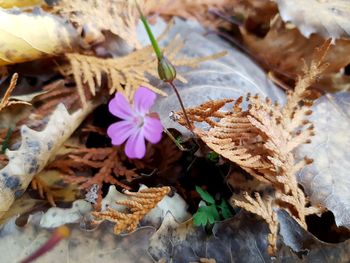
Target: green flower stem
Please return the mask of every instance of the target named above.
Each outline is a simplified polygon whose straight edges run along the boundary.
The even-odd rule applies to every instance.
[[[143,14],[141,10],[139,5],[138,5],[137,1],[135,1],[137,9],[140,15],[140,18],[145,28],[152,45],[153,48],[156,54],[158,61],[161,61],[163,57],[163,55],[160,49],[156,39],[155,38],[147,21],[147,20]]]
[[[182,100],[178,91],[176,87],[173,82],[176,76],[176,71],[172,64],[163,55],[156,40],[146,19],[141,10],[141,9],[136,0],[135,1],[135,3],[138,11],[140,15],[141,20],[145,28],[152,45],[153,48],[158,60],[158,72],[160,76],[161,79],[169,84],[173,89],[178,99],[184,115],[184,117],[186,120],[188,128],[194,136],[195,137],[192,126],[190,122],[184,106]]]

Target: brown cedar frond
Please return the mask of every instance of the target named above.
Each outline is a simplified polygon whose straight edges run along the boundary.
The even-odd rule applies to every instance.
[[[109,93],[122,92],[130,101],[136,89],[140,86],[146,86],[155,92],[166,97],[167,94],[161,90],[151,85],[147,75],[158,78],[157,65],[157,59],[150,45],[146,47],[135,51],[123,57],[113,58],[102,58],[74,53],[66,55],[71,65],[71,71],[65,74],[73,74],[75,79],[78,91],[84,106],[86,103],[86,93],[83,86],[86,82],[89,88],[89,92],[93,97],[96,93],[96,86],[100,88],[102,81],[102,77],[105,73],[108,79],[109,89]],[[176,66],[183,66],[196,67],[200,62],[217,58],[223,56],[225,52],[218,53],[210,56],[200,58],[188,59],[184,58],[176,59],[175,57],[183,43],[179,38],[175,37],[172,42],[168,46],[164,48],[164,54]],[[178,74],[177,78],[182,81],[186,80]]]
[[[114,234],[119,234],[124,231],[131,232],[135,230],[138,224],[143,217],[151,210],[171,191],[171,187],[161,187],[157,188],[151,188],[143,189],[135,193],[127,191],[124,193],[132,198],[131,199],[122,201],[117,201],[116,204],[125,206],[129,209],[129,213],[125,213],[121,212],[108,208],[107,211],[97,212],[92,213],[97,220],[107,220],[116,223],[114,230]]]
[[[78,108],[80,103],[80,99],[76,89],[72,88],[66,87],[63,80],[58,81],[53,83],[43,88],[46,92],[36,97],[34,101],[35,104],[40,104],[35,109],[35,114],[42,116],[46,116],[56,108],[58,104],[63,103],[67,109],[73,111]]]
[[[193,122],[205,122],[211,126],[212,127],[216,125],[216,122],[212,121],[212,118],[222,118],[226,115],[231,113],[225,113],[219,110],[223,107],[228,103],[232,102],[234,100],[230,99],[222,99],[220,100],[214,101],[210,101],[206,102],[195,108],[191,109],[187,109],[186,112],[188,116],[190,122],[193,124]],[[184,117],[183,111],[178,113],[179,119],[177,120],[181,125],[186,126],[187,122]]]
[[[275,256],[277,251],[277,241],[278,227],[279,223],[278,222],[277,213],[273,210],[272,205],[273,200],[271,198],[267,201],[263,201],[259,193],[255,193],[255,200],[245,192],[244,197],[247,201],[232,200],[233,204],[244,209],[261,217],[265,220],[268,225],[270,233],[268,235],[268,252],[270,256]]]
[[[288,94],[288,100],[284,108],[268,99],[263,100],[258,96],[247,96],[249,106],[247,110],[241,109],[240,104],[236,103],[234,108],[229,113],[225,112],[225,116],[221,117],[215,112],[217,118],[207,131],[197,128],[193,130],[211,149],[231,161],[236,163],[259,180],[270,183],[276,189],[275,203],[289,212],[302,226],[306,228],[305,216],[313,212],[319,211],[319,208],[309,207],[309,203],[302,189],[300,189],[296,178],[298,171],[311,162],[306,158],[299,162],[294,157],[293,150],[302,144],[310,142],[310,138],[314,135],[313,125],[305,118],[312,113],[310,109],[312,102],[308,101],[308,89],[315,81],[317,77],[327,66],[322,61],[331,42],[327,42],[315,52],[314,58],[309,68],[305,68],[304,75],[299,77],[294,92]],[[215,116],[205,115],[206,109],[201,106],[187,111],[197,113],[196,119],[206,123],[208,118]],[[207,106],[209,113],[212,109]]]
[[[16,86],[18,75],[16,72],[12,77],[11,80],[10,84],[7,89],[3,97],[0,102],[0,111],[9,106],[16,104],[23,104],[30,105],[30,103],[22,101],[10,101],[10,97],[12,92]]]
[[[69,19],[74,25],[78,25],[80,31],[84,30],[85,38],[88,42],[92,42],[97,39],[93,36],[89,36],[94,34],[96,30],[100,32],[103,31],[110,31],[124,40],[132,47],[140,47],[136,33],[136,27],[139,16],[133,1],[113,0],[100,1],[98,0],[77,0],[73,1],[69,0],[63,0],[53,9],[61,15]]]
[[[96,208],[99,209],[102,201],[102,187],[103,183],[107,183],[120,186],[125,189],[130,189],[128,186],[120,182],[117,178],[124,177],[127,181],[131,181],[138,176],[134,171],[127,168],[124,165],[119,154],[119,149],[116,147],[108,147],[106,148],[82,148],[72,149],[72,152],[61,157],[49,164],[47,168],[59,170],[63,174],[70,175],[64,177],[65,180],[74,183],[80,184],[80,188],[86,190],[87,192],[93,187],[97,185],[98,190],[97,193]],[[85,171],[88,169],[99,169],[93,176],[79,175],[79,172]]]
[[[321,47],[316,48],[313,54],[312,59],[310,65],[306,65],[306,62],[303,60],[304,65],[303,70],[303,76],[299,76],[298,78],[293,92],[288,92],[288,98],[287,103],[283,109],[283,115],[292,119],[296,109],[299,108],[300,104],[304,105],[305,104],[307,105],[313,102],[308,100],[304,99],[308,97],[308,88],[313,84],[314,84],[318,76],[328,67],[329,63],[324,63],[324,59],[331,45],[331,39],[327,39]]]
[[[34,176],[34,177],[31,182],[31,185],[32,189],[36,190],[41,198],[45,198],[45,196],[47,200],[51,206],[56,206],[55,200],[54,199],[54,195],[53,193],[43,180],[41,180],[38,176]]]

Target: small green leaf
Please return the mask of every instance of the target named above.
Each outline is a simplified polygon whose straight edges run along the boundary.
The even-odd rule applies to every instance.
[[[219,206],[221,214],[224,219],[227,219],[233,217],[233,214],[232,213],[229,205],[225,199],[222,199],[222,201],[220,205]]]
[[[219,161],[219,154],[215,153],[217,152],[212,151],[207,154],[207,159],[208,159],[213,162],[216,163]]]
[[[199,226],[206,226],[209,222],[209,224],[213,224],[214,223],[220,219],[220,216],[215,205],[212,205],[208,206],[203,206],[199,207],[197,212],[193,215],[193,220],[194,225]]]
[[[193,216],[193,222],[195,226],[206,226],[207,224],[207,217],[205,213],[203,212],[197,211]]]
[[[209,193],[198,186],[196,186],[196,190],[197,192],[201,197],[204,201],[210,204],[215,204],[215,200],[214,199]]]
[[[7,132],[6,136],[3,142],[1,147],[0,154],[4,154],[8,148],[9,147],[9,143],[11,136],[13,132],[13,129],[11,128],[9,128]]]

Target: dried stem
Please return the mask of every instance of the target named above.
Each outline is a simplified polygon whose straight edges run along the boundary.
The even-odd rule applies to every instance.
[[[174,83],[172,82],[174,81],[169,81],[171,82],[167,82],[173,89],[176,95],[179,102],[184,115],[184,117],[187,123],[187,125],[189,129],[193,135],[195,137],[197,136],[194,134],[192,125],[190,121],[186,112],[186,110],[183,104],[182,100],[178,91]]]

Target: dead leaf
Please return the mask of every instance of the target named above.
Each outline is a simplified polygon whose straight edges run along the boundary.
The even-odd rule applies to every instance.
[[[320,46],[324,43],[324,39],[317,35],[311,35],[309,39],[305,37],[295,28],[288,28],[280,19],[275,20],[267,34],[262,38],[256,36],[248,32],[245,28],[241,27],[242,36],[245,44],[256,59],[266,69],[288,79],[295,79],[298,75],[302,74],[303,64],[301,61],[303,58],[306,62],[310,62],[313,53],[316,47]],[[316,86],[325,90],[335,90],[344,89],[344,84],[342,88],[338,86],[336,81],[332,81],[336,73],[339,74],[337,80],[344,80],[345,76],[338,72],[350,63],[350,57],[347,55],[350,51],[350,40],[339,39],[330,48],[324,61],[329,62],[329,66],[320,77],[321,82],[316,84]]]
[[[69,238],[61,241],[55,248],[46,254],[39,258],[36,262],[41,263],[49,262],[56,263],[61,263],[63,259],[71,263],[89,262],[100,263],[106,263],[118,261],[128,263],[135,262],[135,258],[139,263],[151,263],[153,262],[148,255],[147,250],[149,237],[155,232],[154,228],[147,227],[139,229],[131,235],[121,236],[117,236],[112,233],[110,224],[101,224],[98,229],[91,231],[85,231],[79,228],[79,225],[75,224],[70,226],[71,234]],[[0,229],[0,250],[2,262],[11,263],[19,262],[35,251],[39,247],[51,236],[52,232],[39,226],[41,215],[37,214],[30,217],[28,224],[22,228],[15,225],[15,217]]]
[[[8,9],[8,8],[19,7],[30,7],[45,4],[45,1],[43,0],[0,0],[0,7]]]
[[[349,151],[350,147],[350,139],[349,135],[350,125],[350,93],[344,92],[333,95],[329,94],[318,99],[313,107],[313,113],[310,119],[314,125],[316,134],[312,139],[311,144],[301,146],[297,153],[301,156],[306,155],[314,160],[313,164],[302,169],[299,178],[299,182],[303,185],[306,192],[310,197],[313,204],[320,204],[334,213],[336,225],[350,228],[350,179],[349,175],[350,165]]]
[[[309,37],[313,32],[320,35],[327,39],[331,38],[334,40],[343,37],[350,37],[350,24],[349,20],[350,10],[350,2],[347,0],[310,0],[306,1],[300,0],[296,0],[292,1],[288,0],[277,0],[279,11],[281,16],[284,21],[289,21],[296,25],[304,36]]]
[[[213,235],[208,235],[204,228],[194,227],[191,220],[181,224],[175,221],[170,213],[166,216],[161,226],[151,238],[150,243],[149,252],[155,261],[179,263],[194,261],[199,261],[200,258],[210,258],[215,259],[217,263],[236,262],[250,262],[259,263],[274,262],[271,257],[267,254],[267,245],[266,236],[268,231],[267,226],[263,221],[251,216],[245,212],[241,212],[233,218],[225,221],[216,223],[213,228]],[[321,241],[308,232],[304,230],[286,213],[279,212],[279,217],[282,223],[283,233],[283,239],[279,236],[279,248],[277,256],[277,262],[340,262],[345,263],[350,260],[349,253],[349,241],[338,244],[329,244]],[[292,252],[290,248],[283,243],[283,241],[294,248],[298,247],[300,251],[309,251],[312,247],[312,250],[302,259]]]
[[[82,221],[83,216],[92,211],[92,205],[88,202],[84,200],[77,200],[73,202],[73,203],[71,208],[65,208],[67,209],[55,207],[50,208],[47,212],[42,215],[40,222],[40,226],[44,228],[53,228],[61,226],[67,224],[78,223]]]
[[[34,60],[44,57],[50,56],[54,56],[73,49],[77,42],[78,37],[76,32],[72,26],[68,24],[61,18],[38,10],[32,13],[21,13],[17,11],[0,10],[0,37],[2,40],[2,44],[0,48],[0,66]]]
[[[51,116],[46,128],[42,131],[35,131],[23,125],[21,128],[21,145],[19,149],[13,151],[7,150],[5,153],[9,159],[9,163],[5,167],[0,170],[0,217],[7,211],[15,199],[22,195],[28,186],[34,175],[41,171],[45,166],[50,158],[71,135],[90,112],[94,109],[95,105],[89,103],[88,107],[81,109],[70,115],[64,105],[60,104]]]

